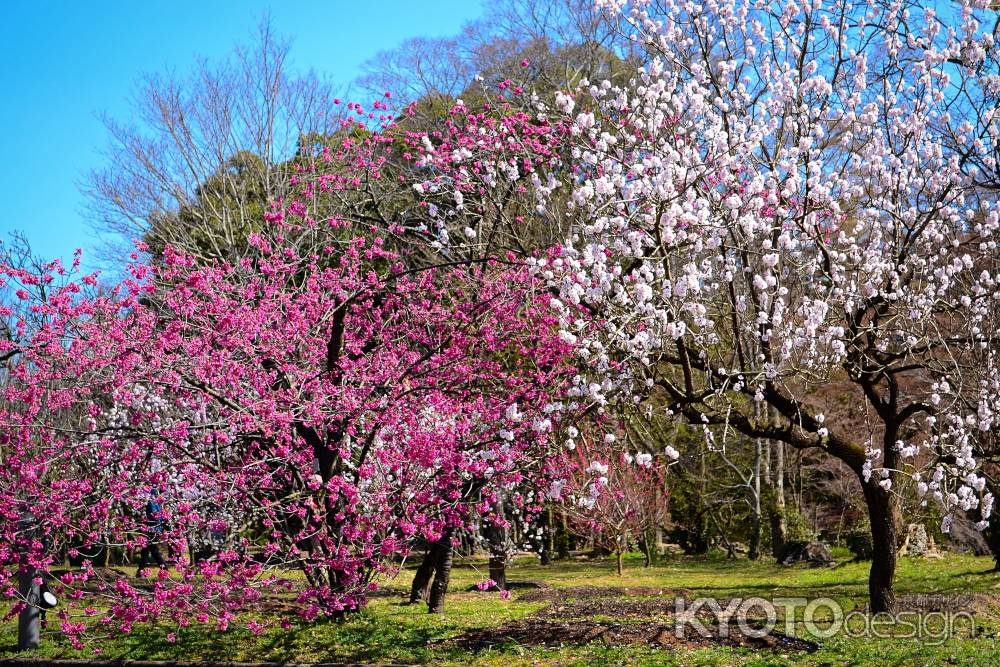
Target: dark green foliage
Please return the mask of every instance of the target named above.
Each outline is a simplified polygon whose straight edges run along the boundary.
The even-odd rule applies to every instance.
[[[845,534],[844,543],[857,560],[871,560],[873,548],[870,528],[867,521],[858,525],[853,529]]]

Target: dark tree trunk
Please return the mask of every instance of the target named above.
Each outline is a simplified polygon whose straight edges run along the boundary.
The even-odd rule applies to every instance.
[[[655,548],[655,530],[648,528],[644,532],[641,540],[640,541],[640,546],[644,555],[644,567],[649,568],[653,565]]]
[[[120,548],[110,548],[108,554],[108,566],[117,566],[124,565],[126,561],[126,553]]]
[[[787,539],[786,508],[784,485],[785,466],[784,459],[784,443],[780,441],[774,441],[773,490],[773,505],[770,518],[772,554],[776,559],[783,553],[785,543]]]
[[[755,438],[755,455],[753,463],[750,484],[751,524],[751,531],[748,549],[748,558],[753,561],[758,560],[761,553],[762,531],[762,521],[761,474],[764,452],[764,444],[761,438]],[[755,406],[755,411],[759,410]]]
[[[1000,515],[995,513],[990,517],[988,526],[984,532],[984,536],[992,554],[995,563],[994,568],[994,572],[1000,572]]]
[[[770,513],[771,553],[776,558],[780,558],[784,551],[784,547],[787,540],[786,535],[785,510],[776,508]]]
[[[760,506],[758,503],[751,515],[751,529],[747,555],[749,560],[754,561],[759,560],[761,553],[762,531],[762,525],[761,516],[759,512]]]
[[[498,551],[491,549],[488,568],[489,570],[489,577],[496,585],[499,590],[507,590],[506,569],[506,553],[502,551]]]
[[[497,587],[501,590],[507,590],[506,569],[507,547],[507,528],[497,523],[491,523],[487,529],[487,538],[489,545],[489,578],[495,582]],[[505,519],[504,507],[502,500],[498,505],[498,509],[493,521],[500,522]]]
[[[428,600],[428,613],[443,613],[446,593],[448,589],[453,560],[453,551],[451,541],[451,531],[447,530],[435,545],[434,576]]]
[[[748,547],[748,559],[753,561],[760,559],[761,551],[762,523],[759,515],[754,514],[751,518],[751,528],[750,541]]]
[[[411,587],[409,603],[414,604],[420,602],[428,602],[430,595],[430,591],[432,580],[432,576],[434,572],[437,542],[428,549],[415,574]]]
[[[898,510],[894,496],[880,487],[874,478],[869,482],[862,484],[870,520],[873,552],[869,581],[870,613],[888,612],[893,614],[895,607],[895,595],[893,587],[898,545],[898,527],[899,523]]]
[[[329,590],[336,595],[344,593],[346,589],[343,579],[343,573],[333,568],[328,568],[327,572],[327,576],[329,583]],[[350,608],[339,609],[328,612],[329,617],[336,620],[341,620],[359,612],[364,602],[362,601]]]
[[[992,512],[988,520],[988,524],[984,532],[984,536],[994,560],[994,572],[1000,572],[1000,508],[994,507]],[[1000,485],[987,482],[987,490],[995,497],[1000,497]],[[972,520],[977,520],[981,518],[981,515]]]
[[[567,519],[565,511],[560,511],[560,520],[556,540],[557,558],[561,560],[568,559],[570,554],[570,538],[567,523]]]
[[[548,565],[551,563],[554,547],[553,512],[550,506],[544,511],[542,524],[543,532],[541,549],[540,554],[540,565]]]
[[[1000,572],[1000,525],[992,524],[991,528],[987,529],[987,541],[990,547],[994,561],[994,565],[993,572]]]

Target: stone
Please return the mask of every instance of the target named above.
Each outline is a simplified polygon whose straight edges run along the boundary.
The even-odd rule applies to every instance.
[[[790,544],[781,561],[783,565],[791,565],[798,562],[806,562],[814,566],[828,565],[834,563],[835,559],[827,546],[820,542],[816,541],[810,541],[805,543],[796,543]]]
[[[926,556],[930,550],[929,538],[925,526],[919,523],[912,523],[907,526],[907,533],[900,551],[900,555],[919,557]]]
[[[928,550],[924,557],[927,558],[932,558],[939,559],[943,558],[943,555],[938,548],[932,535],[929,535],[928,540]]]
[[[992,553],[985,537],[975,526],[973,522],[961,513],[956,513],[952,518],[950,531],[947,535],[949,546],[952,551],[980,556],[990,555]]]

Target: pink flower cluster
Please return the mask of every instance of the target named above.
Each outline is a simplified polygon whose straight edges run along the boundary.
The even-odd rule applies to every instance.
[[[55,263],[38,273],[0,265],[2,281],[25,295],[3,311],[18,335],[3,349],[13,360],[2,393],[3,461],[0,476],[0,586],[14,600],[17,571],[29,565],[55,579],[63,630],[74,637],[86,629],[77,617],[95,616],[98,626],[123,632],[153,619],[229,627],[239,611],[268,597],[295,600],[291,608],[307,618],[362,606],[377,576],[392,569],[418,538],[431,541],[492,511],[496,488],[518,485],[542,473],[553,435],[563,418],[562,394],[570,382],[569,352],[537,281],[524,267],[491,261],[423,267],[376,230],[342,224],[323,250],[303,252],[300,240],[311,228],[300,199],[272,212],[274,230],[253,237],[256,257],[239,265],[201,264],[169,247],[158,266],[133,265],[131,278],[102,292]],[[151,544],[165,551],[171,570],[137,580],[87,562],[80,568],[65,570],[64,560],[105,548],[136,554]],[[18,521],[29,507],[38,521],[31,531]]]

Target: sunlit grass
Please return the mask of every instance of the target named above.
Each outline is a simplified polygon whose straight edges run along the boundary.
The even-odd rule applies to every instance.
[[[296,621],[288,631],[273,627],[258,637],[236,624],[224,634],[205,627],[176,628],[165,625],[135,628],[132,634],[99,641],[102,657],[140,659],[315,662],[330,661],[505,665],[520,664],[734,665],[947,664],[1000,664],[997,642],[1000,619],[983,619],[976,638],[954,638],[940,645],[912,639],[856,639],[837,637],[824,641],[818,652],[791,656],[718,647],[693,650],[664,650],[643,646],[611,647],[602,643],[554,649],[518,646],[512,643],[473,653],[441,642],[470,629],[490,627],[531,615],[548,603],[501,599],[497,594],[467,590],[485,577],[485,562],[478,560],[457,561],[444,615],[429,615],[424,605],[402,605],[413,572],[409,567],[383,585],[396,595],[375,597],[365,611],[342,621]],[[702,558],[676,557],[643,569],[640,556],[627,558],[625,576],[616,576],[612,560],[592,562],[574,561],[542,566],[533,558],[519,558],[509,572],[511,582],[542,582],[554,587],[638,587],[663,590],[686,589],[694,596],[735,597],[831,597],[847,608],[862,608],[866,602],[868,563],[852,562],[840,553],[839,565],[824,568],[784,567],[768,562],[753,563],[714,556]],[[991,572],[991,559],[952,554],[944,560],[901,559],[896,585],[899,594],[984,592],[1000,594],[1000,575]],[[33,655],[48,658],[93,657],[91,650],[75,651],[50,627],[43,635],[43,646]],[[0,652],[9,656],[15,644],[16,623],[8,622],[0,632]]]

